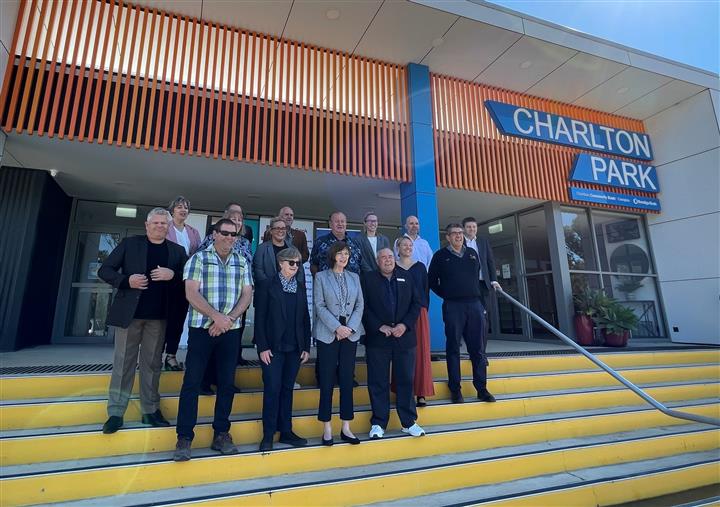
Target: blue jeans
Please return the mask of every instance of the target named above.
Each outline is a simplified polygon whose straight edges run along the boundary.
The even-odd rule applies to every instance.
[[[180,396],[177,423],[177,431],[178,437],[192,440],[194,436],[193,429],[197,422],[198,400],[202,378],[212,354],[215,361],[214,367],[217,373],[217,391],[214,414],[213,427],[215,434],[229,431],[230,427],[229,417],[232,409],[234,394],[234,380],[238,350],[241,337],[238,329],[229,331],[217,337],[211,337],[207,329],[190,327],[184,377]]]

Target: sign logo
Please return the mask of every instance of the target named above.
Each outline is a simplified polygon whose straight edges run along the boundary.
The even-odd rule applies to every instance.
[[[574,200],[599,204],[614,205],[627,207],[644,210],[661,211],[659,199],[622,194],[600,190],[578,188],[576,187],[570,187],[570,198]]]
[[[602,125],[495,101],[488,100],[484,103],[497,127],[503,134],[574,147],[648,161],[654,159],[649,137],[645,134]]]
[[[660,192],[655,166],[584,153],[576,155],[570,174],[570,181],[577,181],[622,188],[638,190],[654,193]]]

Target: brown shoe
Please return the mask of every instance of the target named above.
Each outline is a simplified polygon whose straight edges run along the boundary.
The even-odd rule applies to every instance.
[[[177,462],[189,461],[191,458],[191,447],[192,441],[186,438],[178,437],[175,451],[173,456],[173,460]]]
[[[219,452],[224,455],[238,454],[238,450],[235,446],[232,439],[231,435],[227,432],[216,433],[211,446],[211,449]]]

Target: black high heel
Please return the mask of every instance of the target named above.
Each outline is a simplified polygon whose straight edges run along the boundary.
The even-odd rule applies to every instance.
[[[327,446],[332,446],[334,443],[334,441],[332,437],[331,438],[326,440],[323,436],[322,438],[322,445]]]
[[[342,440],[351,444],[351,445],[355,445],[360,444],[361,441],[356,437],[350,437],[346,435],[341,431],[340,435],[341,439]]]

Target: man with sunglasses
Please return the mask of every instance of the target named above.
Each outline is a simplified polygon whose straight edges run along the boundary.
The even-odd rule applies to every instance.
[[[174,461],[188,461],[191,456],[191,444],[194,437],[193,429],[197,422],[198,400],[203,375],[210,357],[214,357],[218,385],[213,424],[214,434],[211,448],[223,454],[234,454],[238,452],[229,433],[230,425],[229,419],[234,395],[234,376],[240,339],[240,322],[253,297],[250,270],[244,257],[232,247],[239,233],[235,224],[229,219],[223,218],[213,225],[213,244],[206,249],[197,251],[185,265],[184,274],[186,296],[190,305],[188,349],[186,359],[186,369],[180,396],[177,423],[178,439],[174,456]]]

